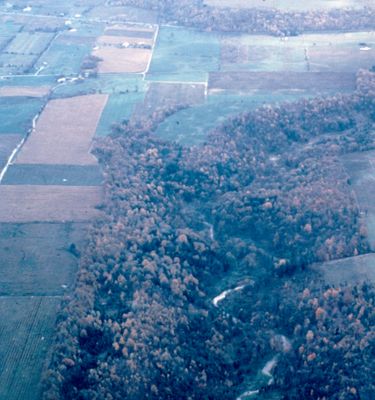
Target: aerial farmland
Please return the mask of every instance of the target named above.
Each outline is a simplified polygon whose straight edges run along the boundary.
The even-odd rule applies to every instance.
[[[0,1],[0,359],[0,400],[41,400],[61,308],[75,289],[80,260],[96,222],[103,218],[103,202],[108,195],[105,179],[116,181],[116,176],[110,176],[99,162],[95,151],[97,143],[120,127],[157,120],[153,134],[158,139],[191,148],[205,143],[210,133],[231,118],[259,107],[339,94],[351,95],[357,90],[357,74],[360,69],[369,70],[375,65],[375,30],[318,32],[305,32],[299,35],[282,36],[202,29],[165,20],[156,6],[150,9],[137,7],[131,2],[93,0],[54,2],[46,0],[24,1]],[[361,217],[368,230],[368,240],[374,250],[375,236],[374,191],[369,187],[374,178],[374,150],[340,157],[340,164],[350,177]],[[256,7],[276,9],[281,1],[228,1],[205,0],[206,6],[242,9]],[[351,263],[360,265],[363,280],[374,274],[368,272],[374,256],[368,255],[357,261],[345,261],[345,279],[352,276]],[[316,9],[329,9],[342,6],[359,8],[369,6],[371,2],[333,1],[315,1]],[[329,261],[334,266],[326,276],[328,282],[340,280],[340,261]],[[300,12],[314,9],[297,1],[286,1],[285,8]],[[258,378],[239,384],[238,395],[245,391],[250,381],[251,393]],[[207,290],[222,291],[230,279]],[[212,223],[204,222],[202,230],[213,236],[207,227]],[[307,151],[311,141],[303,144]],[[271,161],[278,162],[276,152]]]

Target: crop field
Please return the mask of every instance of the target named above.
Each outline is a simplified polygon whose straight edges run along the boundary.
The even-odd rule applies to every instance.
[[[255,90],[273,91],[284,90],[311,91],[319,93],[323,92],[354,91],[356,86],[356,77],[354,73],[322,72],[243,72],[218,72],[210,73],[209,78],[209,90],[227,90],[243,92],[247,92]]]
[[[13,150],[17,147],[18,143],[20,143],[22,139],[22,135],[14,134],[1,134],[0,137],[0,170],[6,163]]]
[[[4,50],[6,53],[17,54],[25,54],[38,55],[44,51],[55,35],[54,33],[38,32],[33,33],[25,32],[19,32],[14,38],[8,45]]]
[[[98,165],[81,166],[79,165],[49,165],[27,164],[12,164],[8,170],[2,182],[4,185],[52,185],[75,186],[99,186],[103,180],[102,173]],[[0,136],[0,151],[1,149],[1,142],[2,136]]]
[[[102,36],[97,39],[97,45],[99,46],[110,47],[121,47],[125,42],[129,45],[138,45],[142,43],[146,45],[151,46],[153,45],[153,39],[151,38],[140,39],[139,37],[130,36],[110,35],[106,33],[106,34]]]
[[[73,221],[78,222],[91,221],[101,214],[95,207],[100,204],[102,198],[102,186],[61,186],[45,185],[41,186],[33,185],[0,185],[0,196],[1,200],[0,217],[0,222],[13,223],[40,222],[66,222]]]
[[[287,11],[292,10],[302,11],[317,10],[331,9],[348,7],[353,8],[359,8],[373,4],[371,0],[319,0],[312,2],[302,2],[299,0],[282,0],[284,1],[276,0],[205,0],[204,3],[211,6],[220,7],[247,8],[275,8]]]
[[[155,111],[159,109],[179,105],[190,105],[203,104],[205,100],[205,85],[201,84],[191,84],[169,83],[158,82],[154,83],[151,83],[146,95],[144,102],[137,105],[136,112],[136,117],[143,117],[146,115],[150,115]]]
[[[68,250],[73,242],[77,249],[83,249],[87,228],[86,224],[72,223],[63,224],[57,223],[31,223],[29,224],[0,224],[0,257],[2,261],[2,272],[0,276],[0,296],[8,295],[12,296],[23,295],[43,296],[62,295],[73,285],[77,268],[77,258]]]
[[[99,120],[108,98],[108,95],[87,95],[64,99],[51,100],[45,108],[37,122],[35,131],[31,135],[19,153],[16,162],[19,164],[42,164],[95,165],[97,162],[95,158],[90,152],[93,137],[96,131]]]
[[[42,102],[40,98],[12,97],[0,97],[0,134],[25,134],[32,124],[32,120],[34,117],[40,110],[42,106]]]
[[[16,400],[39,400],[41,396],[41,376],[47,354],[52,343],[56,316],[60,306],[61,298],[51,297],[0,297],[0,317],[1,321],[0,332],[0,357],[2,361],[0,365],[0,398]]]
[[[219,70],[220,56],[220,43],[219,38],[216,34],[205,32],[201,32],[191,29],[168,27],[162,26],[160,29],[147,78],[154,81],[171,81],[194,82],[206,82],[208,73]]]
[[[152,53],[150,49],[136,48],[125,48],[110,46],[105,47],[101,47],[98,49],[93,51],[93,55],[98,57],[104,60],[99,62],[98,69],[100,73],[141,73],[145,71],[149,62]]]
[[[141,91],[135,91],[127,93],[115,94],[110,95],[106,106],[103,112],[97,128],[96,133],[99,136],[104,136],[110,134],[112,125],[116,123],[120,123],[126,119],[130,119],[137,105],[138,104],[142,104],[143,100],[144,100],[145,92]]]
[[[345,258],[311,266],[309,269],[320,272],[325,280],[328,284],[337,285],[346,283],[365,282],[375,282],[375,254],[371,253],[365,255],[354,257]]]
[[[17,96],[24,97],[43,97],[49,94],[51,88],[47,86],[38,86],[40,87],[34,86],[29,87],[25,86],[0,86],[0,97],[19,97]]]
[[[375,250],[375,205],[373,200],[375,195],[375,151],[368,151],[370,152],[352,153],[342,157],[342,161],[350,178],[350,182],[358,203],[359,208],[366,223],[368,232],[368,239],[370,246],[373,251]]]

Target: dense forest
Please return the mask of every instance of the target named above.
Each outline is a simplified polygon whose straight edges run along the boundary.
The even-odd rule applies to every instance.
[[[111,0],[109,4],[118,5],[129,5],[158,11],[161,21],[167,23],[176,23],[201,29],[228,32],[257,33],[284,36],[296,35],[306,32],[340,31],[373,30],[375,26],[375,8],[351,9],[337,9],[325,11],[311,11],[301,12],[285,11],[274,9],[256,8],[248,9],[220,8],[206,5],[203,0],[115,0]]]
[[[46,377],[45,399],[236,399],[247,381],[267,358],[277,356],[274,378],[260,388],[261,393],[277,389],[285,399],[370,399],[374,389],[374,287],[369,285],[337,287],[327,287],[306,269],[309,263],[360,254],[367,251],[366,230],[361,223],[348,178],[339,161],[340,154],[374,148],[375,96],[375,74],[367,70],[358,73],[356,94],[312,99],[262,108],[230,119],[210,134],[205,144],[194,149],[159,140],[152,132],[154,126],[128,123],[116,127],[114,134],[99,143],[95,151],[105,171],[105,198],[101,207],[103,215],[92,228],[89,244],[82,255],[80,269],[73,295],[67,300],[59,319],[54,355]],[[217,306],[211,300],[222,291],[228,276],[242,276],[229,286],[240,285],[234,293]]]

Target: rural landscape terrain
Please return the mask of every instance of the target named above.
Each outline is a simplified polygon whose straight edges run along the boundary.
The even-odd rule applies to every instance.
[[[64,0],[8,0],[0,4],[0,400],[251,399],[372,400],[375,389],[375,7],[374,0],[318,0],[313,2],[260,0]]]

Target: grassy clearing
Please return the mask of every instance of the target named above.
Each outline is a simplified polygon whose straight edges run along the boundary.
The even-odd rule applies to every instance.
[[[137,105],[135,113],[135,118],[140,117],[142,118],[146,115],[150,115],[155,111],[159,109],[179,105],[195,105],[204,103],[205,99],[205,85],[201,84],[190,84],[168,83],[151,83],[143,103]]]
[[[2,200],[2,205],[0,209],[0,222],[11,223],[42,222],[68,222],[72,221],[77,222],[91,221],[101,214],[96,208],[102,201],[102,187],[98,186],[60,186],[46,185],[42,186],[32,185],[0,185],[0,197]]]
[[[309,267],[311,270],[320,272],[323,276],[325,281],[328,284],[338,285],[338,284],[362,282],[375,282],[375,254],[368,254],[365,255],[337,260]]]
[[[355,194],[363,217],[366,222],[368,233],[368,239],[372,250],[375,251],[375,205],[373,200],[375,195],[375,189],[374,185],[375,175],[375,151],[367,151],[369,152],[353,153],[342,157],[342,161],[350,178],[350,183]]]
[[[0,331],[0,357],[2,361],[0,365],[0,398],[6,400],[39,400],[41,396],[41,375],[49,348],[52,345],[56,315],[59,308],[61,298],[39,297],[26,297],[0,297],[0,317],[2,321]]]
[[[42,164],[87,165],[95,165],[97,162],[94,156],[90,153],[92,143],[92,139],[95,134],[100,117],[108,99],[108,95],[86,95],[65,99],[51,100],[46,106],[37,123],[36,129],[28,139],[18,155],[16,162],[19,164]]]
[[[31,70],[37,59],[37,56],[28,54],[16,54],[0,53],[0,74],[4,75],[15,74],[27,73]]]
[[[0,224],[0,257],[2,261],[2,272],[0,276],[0,295],[16,296],[21,295],[62,295],[73,285],[77,268],[77,258],[68,250],[73,242],[79,250],[84,246],[87,226],[83,224],[31,223],[33,224]]]
[[[99,186],[103,180],[102,174],[99,166],[95,165],[86,166],[68,165],[61,165],[13,164],[8,170],[2,182],[3,184],[10,185],[51,185],[74,186]],[[1,137],[0,135],[0,147],[1,145]]]
[[[156,132],[162,138],[168,140],[176,141],[185,145],[189,145],[200,144],[205,140],[207,133],[223,122],[229,117],[239,113],[251,110],[264,104],[286,101],[293,101],[302,96],[305,97],[310,93],[302,92],[259,92],[261,91],[245,95],[225,94],[209,95],[204,104],[198,105],[181,110],[167,118],[158,128]]]

